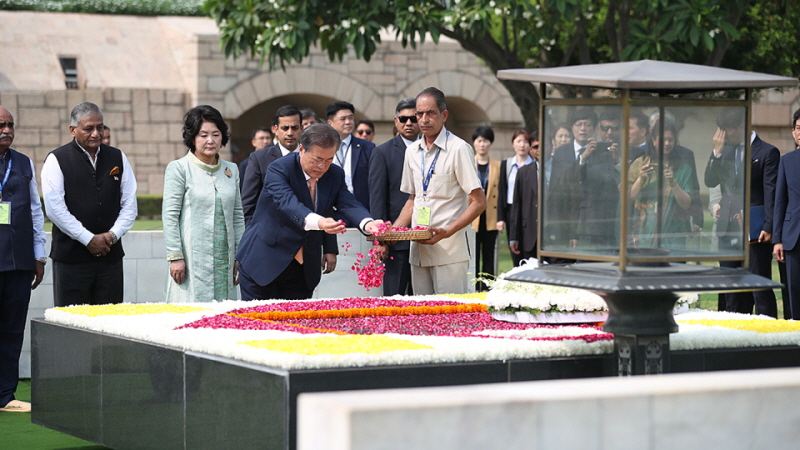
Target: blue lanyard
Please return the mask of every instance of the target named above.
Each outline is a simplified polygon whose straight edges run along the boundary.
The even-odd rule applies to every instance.
[[[10,156],[9,158],[8,165],[7,165],[3,179],[2,184],[0,184],[0,199],[2,199],[2,192],[7,182],[12,169],[13,164],[13,160]]]
[[[435,166],[438,159],[441,148],[437,147],[436,153],[426,175],[425,174],[424,160],[425,156],[425,149],[421,153],[421,168],[423,176],[422,183],[423,191],[423,195],[427,194],[429,183],[430,185],[430,180],[434,171]]]

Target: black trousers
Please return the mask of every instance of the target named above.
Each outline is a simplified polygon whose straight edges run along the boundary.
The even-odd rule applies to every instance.
[[[724,299],[725,311],[752,314],[754,306],[756,314],[766,315],[777,318],[777,303],[775,294],[772,289],[758,291],[729,293],[721,294]],[[772,275],[771,267],[772,263],[772,243],[756,243],[750,244],[750,257],[748,271],[766,278],[771,279]],[[735,261],[721,261],[720,267],[741,267],[741,262]]]
[[[411,281],[410,250],[394,250],[391,245],[389,248],[388,257],[384,262],[385,270],[384,276],[383,293],[384,296],[401,295],[411,295],[413,292]]]
[[[19,362],[31,293],[31,285],[33,278],[32,271],[17,271],[0,272],[0,407],[6,406],[9,402],[15,399],[14,394],[17,388],[19,376]]]
[[[495,251],[498,233],[498,230],[487,230],[485,222],[485,213],[481,215],[479,229],[476,233],[475,242],[476,240],[476,255],[475,260],[476,264],[475,271],[475,276],[478,277],[483,273],[491,275],[496,275],[495,270]],[[480,282],[476,286],[476,290],[480,292],[489,289],[484,283]]]
[[[240,269],[239,274],[240,288],[243,301],[244,300],[291,299],[299,300],[312,298],[313,294],[313,289],[309,289],[306,281],[303,266],[294,259],[278,277],[266,286],[259,285],[248,275]]]
[[[104,304],[118,304],[123,302],[124,291],[123,262],[122,259],[116,262],[96,261],[85,263],[75,263],[53,262],[54,306],[59,307],[81,304],[99,305]]]

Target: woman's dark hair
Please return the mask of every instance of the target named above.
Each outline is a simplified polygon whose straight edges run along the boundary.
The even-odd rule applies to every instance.
[[[530,136],[529,132],[528,131],[523,129],[519,129],[514,132],[512,136],[511,142],[513,143],[515,141],[518,136],[523,136],[525,140],[529,142]]]
[[[649,150],[651,158],[657,158],[658,154],[658,148],[655,144],[655,141],[658,137],[660,124],[657,120],[653,127],[653,131],[650,137]],[[664,123],[664,134],[671,131],[675,139],[675,145],[677,148],[678,142],[678,133],[676,123],[667,119]],[[674,149],[667,157],[671,162],[676,163],[680,161],[680,157]]]
[[[184,126],[182,130],[183,141],[187,148],[193,153],[195,152],[194,139],[199,133],[204,122],[210,122],[215,124],[222,134],[222,147],[226,145],[229,139],[229,132],[228,127],[219,111],[213,107],[208,105],[201,105],[195,107],[188,111],[184,117]]]
[[[482,137],[493,143],[495,138],[494,133],[492,128],[484,126],[485,127],[480,127],[475,130],[472,135],[472,141],[474,142],[478,137]]]

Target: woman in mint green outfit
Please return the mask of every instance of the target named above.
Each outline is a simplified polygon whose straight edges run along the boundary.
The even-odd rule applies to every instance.
[[[228,143],[228,128],[219,112],[211,106],[203,105],[191,109],[184,118],[183,139],[190,152],[182,158],[168,164],[165,174],[162,217],[169,272],[165,294],[168,303],[187,302],[204,302],[213,300],[238,299],[236,251],[244,229],[244,221],[239,190],[239,174],[236,164],[219,159],[219,150]]]
[[[663,192],[659,193],[656,173],[658,158],[656,153],[659,144],[657,136],[653,140],[651,151],[633,161],[629,170],[629,198],[634,201],[635,208],[631,244],[636,248],[652,248],[683,249],[686,245],[686,236],[692,231],[689,216],[685,212],[691,205],[690,193],[693,188],[692,183],[691,168],[673,151],[677,143],[677,128],[670,122],[665,122],[664,133],[664,167],[660,168],[663,175]],[[662,220],[660,235],[655,233],[660,207]]]

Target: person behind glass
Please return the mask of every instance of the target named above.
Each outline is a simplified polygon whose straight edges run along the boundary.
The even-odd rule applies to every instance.
[[[526,130],[521,129],[514,132],[512,136],[512,145],[514,152],[514,156],[506,159],[501,162],[500,171],[498,209],[498,221],[496,226],[498,231],[503,232],[510,215],[510,211],[513,200],[514,187],[517,173],[520,168],[535,161],[530,155],[529,134]],[[513,253],[509,248],[511,254],[513,265],[517,266],[521,260],[521,255]]]
[[[303,131],[309,126],[316,123],[320,122],[316,114],[312,109],[308,108],[300,109],[301,115],[301,126]]]
[[[41,173],[42,187],[47,217],[54,223],[50,256],[54,262],[53,275],[54,305],[58,307],[76,304],[99,304],[122,303],[124,290],[123,263],[124,251],[120,240],[132,227],[137,215],[136,180],[127,158],[119,149],[102,144],[103,114],[97,105],[85,101],[71,110],[69,130],[73,138],[71,142],[54,150],[46,157]]]
[[[634,248],[664,248],[681,249],[686,247],[686,236],[691,230],[690,222],[686,214],[681,214],[679,210],[688,211],[692,201],[690,194],[693,188],[692,184],[691,169],[674,150],[677,144],[678,136],[677,128],[673,122],[665,122],[664,127],[663,159],[664,167],[659,167],[658,149],[660,144],[658,134],[652,136],[652,144],[648,153],[636,159],[631,165],[629,171],[629,199],[635,202],[634,218],[631,233],[631,243]],[[663,193],[658,192],[658,169],[663,177]],[[657,220],[661,216],[661,234],[656,234]],[[661,199],[666,199],[666,205],[659,206]]]
[[[400,190],[406,148],[419,138],[420,130],[416,115],[416,99],[406,98],[397,103],[394,120],[394,129],[399,134],[374,149],[370,162],[369,182],[370,190],[370,212],[373,218],[395,222],[399,216],[408,199],[409,195]],[[388,258],[384,259],[385,268],[383,290],[384,296],[412,294],[410,256],[410,241],[400,241],[388,247]]]
[[[545,169],[544,173],[545,179],[545,188],[549,186],[551,171],[552,173],[553,156],[555,152],[555,149],[571,142],[573,138],[571,132],[570,127],[565,123],[556,124],[555,130],[550,140],[544,160],[544,165]]]
[[[364,119],[357,122],[356,128],[355,135],[360,138],[366,140],[370,142],[374,141],[375,134],[375,130],[374,123],[369,120]]]
[[[243,300],[264,299],[306,299],[311,297],[321,278],[323,235],[328,234],[334,235],[345,231],[345,225],[330,216],[334,207],[359,227],[360,231],[366,235],[377,233],[383,222],[371,218],[368,212],[347,189],[343,168],[332,165],[340,144],[339,134],[329,124],[313,124],[303,131],[297,151],[270,164],[265,180],[265,187],[252,220],[245,231],[236,258],[239,262],[242,296]]]
[[[185,302],[205,302],[213,300],[237,299],[237,264],[234,257],[244,229],[244,221],[239,190],[239,173],[236,164],[221,159],[219,153],[229,140],[228,128],[219,111],[207,104],[190,109],[184,117],[183,140],[189,151],[183,158],[170,162],[165,172],[162,217],[169,272],[164,296],[168,303]]]
[[[273,138],[272,133],[268,127],[262,126],[251,131],[251,145],[253,149],[250,154],[246,158],[239,162],[238,166],[240,175],[240,192],[243,187],[244,175],[250,162],[250,156],[256,151],[271,145]]]
[[[540,147],[539,136],[538,131],[532,131],[529,136],[529,151],[532,158],[536,161],[538,161],[540,154]]]
[[[472,137],[478,176],[486,199],[487,209],[477,218],[473,220],[472,225],[476,232],[475,237],[476,246],[475,259],[475,276],[479,277],[485,274],[492,276],[496,275],[496,269],[495,252],[498,235],[498,210],[499,184],[501,168],[501,162],[490,157],[489,153],[494,139],[494,133],[491,127],[479,127],[473,133]],[[484,283],[478,282],[475,289],[479,292],[489,289]]]
[[[14,118],[7,109],[0,105],[0,400],[0,412],[31,412],[31,403],[14,399],[19,377],[19,364],[31,293],[43,279],[46,260],[44,222],[33,163],[28,157],[10,148],[14,138]]]
[[[785,264],[786,278],[785,284],[788,295],[788,303],[791,319],[800,320],[800,248],[797,244],[800,239],[800,222],[795,218],[800,217],[800,178],[796,177],[800,170],[800,108],[794,112],[792,120],[792,135],[795,143],[796,149],[782,156],[779,163],[776,188],[773,221],[773,254],[776,260]]]
[[[730,108],[723,111],[717,121],[719,127],[713,138],[714,150],[705,173],[705,182],[720,187],[722,196],[713,214],[717,219],[718,244],[722,250],[741,248],[733,242],[737,239],[742,239],[743,203],[745,176],[745,144],[743,140],[745,131],[745,113],[743,109]],[[773,210],[780,153],[777,148],[763,141],[753,132],[750,137],[751,150],[750,167],[750,226],[757,230],[749,241],[749,272],[772,279],[772,252]],[[720,294],[724,299],[724,307],[726,311],[752,314],[754,305],[757,313],[777,318],[777,304],[774,291],[770,289],[751,292],[737,292]],[[720,267],[742,267],[742,261],[725,261],[720,263]],[[719,234],[720,227],[728,229],[728,235]],[[730,223],[731,212],[736,223]],[[739,236],[734,236],[738,229]]]

